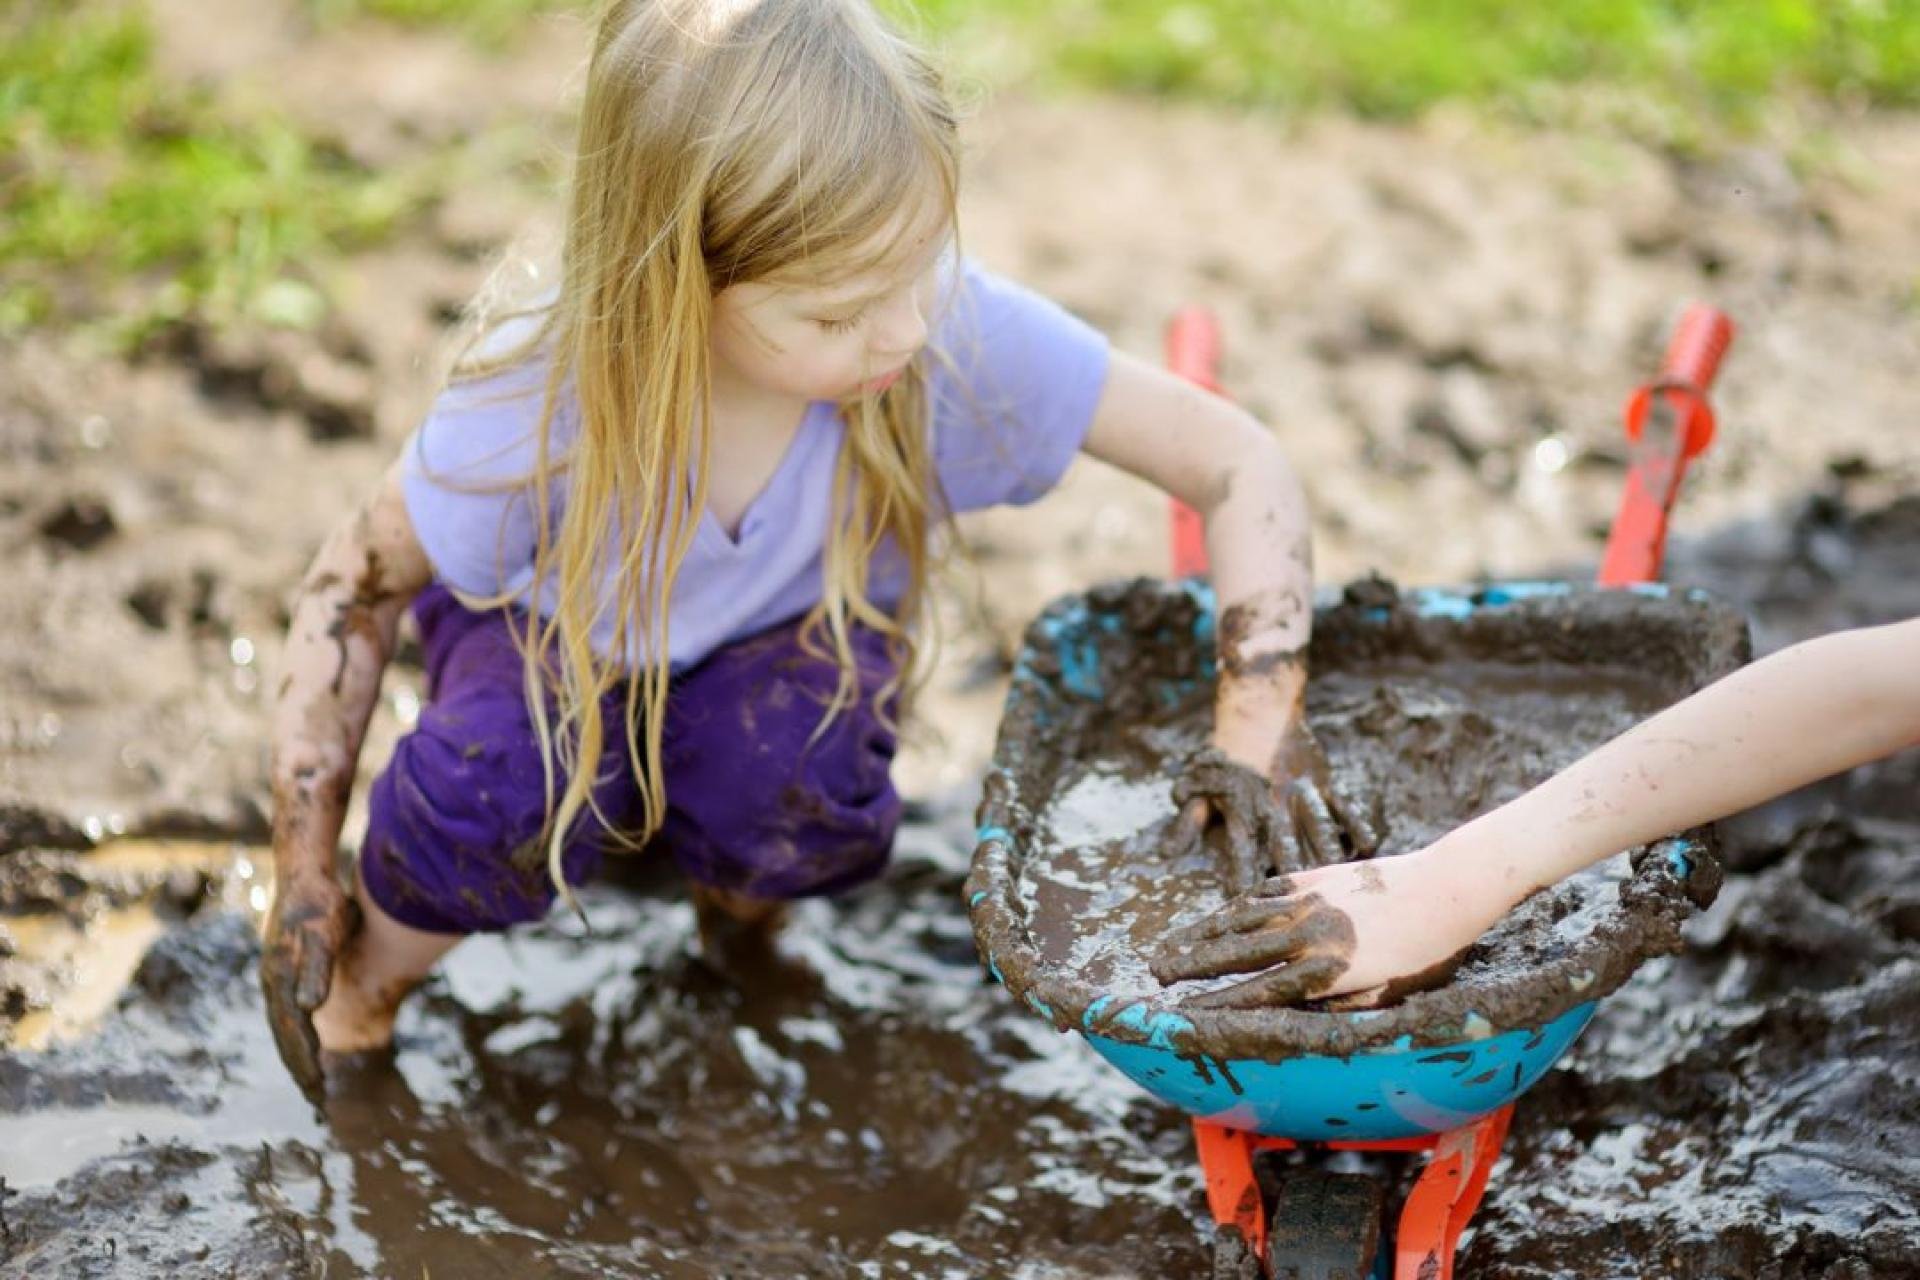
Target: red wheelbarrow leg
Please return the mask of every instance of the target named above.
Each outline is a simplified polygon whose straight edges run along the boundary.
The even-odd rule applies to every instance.
[[[1257,1148],[1255,1135],[1195,1118],[1193,1127],[1211,1212],[1216,1224],[1236,1228],[1256,1258],[1266,1258],[1267,1220],[1252,1161]]]
[[[1491,1170],[1498,1157],[1513,1112],[1511,1103],[1466,1126],[1440,1135],[1430,1158],[1404,1203],[1395,1242],[1395,1280],[1451,1280],[1457,1242],[1483,1197]]]

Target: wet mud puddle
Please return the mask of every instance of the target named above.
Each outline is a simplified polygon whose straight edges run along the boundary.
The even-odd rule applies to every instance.
[[[1309,686],[1308,716],[1341,785],[1371,812],[1384,840],[1378,857],[1409,852],[1528,788],[1672,700],[1673,686],[1626,666],[1526,666],[1462,659],[1433,663],[1396,659],[1316,672]],[[1215,909],[1226,900],[1224,862],[1214,849],[1174,846],[1169,836],[1176,815],[1168,782],[1191,752],[1204,745],[1211,723],[1208,698],[1193,698],[1173,716],[1086,734],[1089,751],[1062,765],[1053,801],[1037,816],[1035,848],[1026,859],[1018,885],[1043,963],[1076,973],[1092,988],[1125,999],[1159,995],[1164,988],[1146,968],[1149,955],[1168,930]],[[1582,936],[1595,916],[1614,902],[1628,864],[1624,854],[1525,904],[1473,949],[1456,978],[1463,985],[1492,972],[1545,963]],[[1178,983],[1176,996],[1202,992],[1236,979]]]
[[[394,1062],[350,1080],[323,1116],[307,1107],[275,1059],[257,997],[254,889],[225,853],[208,875],[95,866],[111,852],[0,854],[0,1179],[0,1277],[506,1276],[1203,1277],[1210,1266],[1202,1189],[1186,1117],[1150,1102],[1073,1036],[1059,1036],[978,972],[961,888],[973,835],[971,789],[913,811],[889,878],[846,902],[805,904],[775,959],[744,980],[694,957],[691,913],[675,885],[594,886],[586,897],[599,937],[564,918],[462,948],[402,1018]],[[1525,1096],[1460,1265],[1463,1274],[1505,1280],[1677,1276],[1850,1280],[1920,1272],[1920,753],[1909,754],[1722,824],[1730,875],[1715,906],[1687,927],[1687,951],[1649,963],[1601,1009],[1570,1055]],[[1766,648],[1834,627],[1920,613],[1920,499],[1866,511],[1827,502],[1675,552],[1674,579],[1716,588],[1750,611]],[[133,982],[100,1016],[82,1008],[17,1039],[39,1000],[16,975],[50,931],[95,932],[120,919],[142,936],[104,967],[133,967]],[[1165,793],[1126,781],[1140,761],[1123,756],[1060,792],[1055,826],[1080,822],[1084,839],[1121,841],[1156,820]],[[1337,757],[1341,697],[1314,703]],[[1423,838],[1404,816],[1388,826],[1390,850]]]
[[[239,897],[216,886],[203,908],[159,931],[116,1006],[92,1029],[37,1036],[43,1047],[0,1052],[0,1276],[910,1276],[1183,1274],[1199,1255],[1187,1132],[1077,1044],[1060,1039],[984,982],[957,897],[970,839],[969,795],[947,804],[919,810],[886,882],[838,903],[802,903],[776,951],[709,962],[697,954],[692,913],[676,884],[653,881],[593,887],[585,897],[594,937],[570,917],[463,945],[402,1017],[395,1055],[336,1077],[324,1115],[305,1104],[276,1059],[257,995],[255,921]]]

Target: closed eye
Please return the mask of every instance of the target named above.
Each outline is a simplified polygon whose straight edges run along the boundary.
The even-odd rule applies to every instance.
[[[820,318],[815,321],[821,328],[829,332],[846,332],[854,328],[865,314],[865,308],[849,316],[837,319]]]

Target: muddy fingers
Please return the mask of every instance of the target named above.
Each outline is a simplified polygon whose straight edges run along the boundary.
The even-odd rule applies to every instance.
[[[1163,982],[1175,982],[1264,969],[1294,958],[1304,945],[1291,929],[1284,929],[1278,932],[1257,931],[1229,934],[1197,945],[1188,950],[1163,953],[1152,962],[1153,973]]]
[[[337,883],[325,876],[290,877],[278,894],[268,920],[259,973],[270,1027],[281,1058],[303,1092],[317,1100],[323,1085],[320,1044],[310,1016],[329,996],[335,961],[358,922],[355,908]]]
[[[1274,868],[1281,871],[1310,869],[1334,864],[1345,860],[1345,852],[1334,815],[1321,788],[1307,779],[1297,779],[1288,787],[1287,806],[1295,831],[1300,837],[1301,853],[1307,861],[1303,866]]]
[[[1183,809],[1175,824],[1177,831],[1185,827],[1196,805],[1202,806],[1201,829],[1222,828],[1222,878],[1230,893],[1241,893],[1261,882],[1273,868],[1272,851],[1275,841],[1283,838],[1287,825],[1277,809],[1268,780],[1211,746],[1192,755],[1174,786],[1174,799]],[[1176,834],[1172,843],[1179,848],[1184,837]]]
[[[1283,877],[1288,873],[1307,869],[1312,865],[1309,861],[1307,852],[1292,823],[1283,821],[1277,829],[1269,855],[1269,870]]]
[[[1170,935],[1150,963],[1153,974],[1164,984],[1259,971],[1252,979],[1185,999],[1182,1003],[1199,1008],[1246,1008],[1296,1003],[1328,989],[1349,968],[1355,948],[1355,933],[1350,917],[1315,894],[1298,897],[1250,895]],[[1268,893],[1285,893],[1285,878],[1274,878],[1259,888]]]
[[[1371,855],[1380,845],[1377,826],[1360,803],[1335,784],[1325,753],[1304,718],[1297,720],[1277,748],[1272,768],[1274,786],[1281,789],[1293,839],[1277,841],[1275,870],[1307,869]]]
[[[1313,955],[1292,961],[1243,981],[1183,1001],[1187,1007],[1214,1009],[1253,1008],[1295,1004],[1312,998],[1332,985],[1346,969],[1348,962],[1344,955]]]
[[[319,1042],[309,1014],[291,994],[294,984],[292,965],[280,957],[270,955],[262,966],[262,985],[269,1025],[279,1054],[295,1082],[309,1098],[318,1098],[324,1083]]]
[[[1315,895],[1294,899],[1255,899],[1239,901],[1171,936],[1150,962],[1150,969],[1161,982],[1167,983],[1246,972],[1314,954],[1338,955],[1343,967],[1354,949],[1354,930],[1347,915]]]
[[[1168,826],[1165,841],[1165,856],[1170,860],[1182,858],[1203,845],[1207,828],[1211,820],[1210,808],[1204,798],[1193,798],[1179,801],[1180,809]],[[1176,786],[1176,799],[1179,800],[1179,788]]]
[[[1249,895],[1235,900],[1208,915],[1168,933],[1164,944],[1174,947],[1185,947],[1259,929],[1283,928],[1298,921],[1302,914],[1311,909],[1309,901]]]
[[[1228,882],[1232,892],[1243,893],[1263,881],[1270,873],[1268,852],[1274,827],[1269,814],[1257,810],[1250,813],[1245,807],[1227,810],[1224,817],[1226,843],[1225,858],[1229,875]]]
[[[1382,837],[1374,821],[1363,806],[1347,793],[1347,789],[1335,784],[1326,791],[1326,798],[1339,824],[1346,832],[1350,843],[1351,856],[1355,858],[1370,857],[1379,849]]]

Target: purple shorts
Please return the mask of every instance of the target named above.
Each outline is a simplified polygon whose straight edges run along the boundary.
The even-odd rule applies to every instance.
[[[853,637],[862,696],[809,744],[838,679],[838,667],[802,651],[797,620],[719,650],[672,680],[662,735],[667,818],[645,852],[667,852],[689,878],[701,884],[770,899],[833,893],[872,879],[884,869],[902,807],[889,776],[896,738],[877,713],[873,695],[896,671],[882,636],[857,627]],[[413,928],[444,933],[490,931],[542,917],[556,897],[541,836],[547,811],[540,749],[525,700],[522,662],[504,611],[470,612],[436,582],[413,605],[424,649],[431,701],[373,785],[359,871],[368,891],[385,912]],[[614,829],[638,824],[641,807],[622,728],[626,690],[616,684],[601,707],[609,744],[597,765],[595,798]],[[569,885],[590,879],[611,839],[591,813],[581,814],[564,844],[562,860]]]

